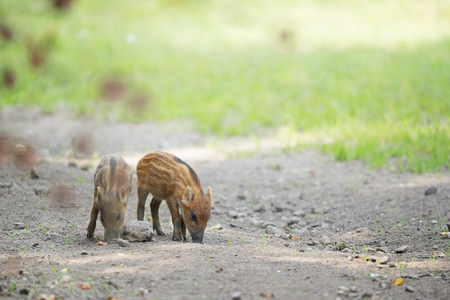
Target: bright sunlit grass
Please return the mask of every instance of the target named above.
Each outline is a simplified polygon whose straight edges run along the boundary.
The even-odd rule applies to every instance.
[[[225,135],[260,134],[262,128],[288,128],[293,132],[304,132],[326,137],[327,142],[299,142],[298,146],[315,147],[343,160],[361,159],[374,166],[393,165],[397,170],[437,171],[448,164],[450,149],[450,55],[450,1],[324,1],[236,1],[232,0],[103,1],[77,0],[67,12],[56,12],[46,0],[23,1],[5,0],[0,4],[0,18],[14,30],[13,42],[0,41],[0,68],[14,70],[17,83],[10,89],[2,88],[0,93],[1,105],[36,104],[49,112],[68,107],[78,113],[98,114],[124,121],[190,119],[201,132]],[[38,69],[30,67],[27,46],[31,41],[48,49],[48,60]],[[110,80],[119,82],[123,89],[118,98],[111,103],[102,92],[102,85]]]

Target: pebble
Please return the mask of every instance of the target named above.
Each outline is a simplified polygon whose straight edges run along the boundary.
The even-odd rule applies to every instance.
[[[272,234],[278,237],[285,237],[286,235],[286,233],[281,229],[274,226],[269,226],[267,227],[266,228],[266,233],[268,234]]]
[[[13,224],[15,229],[25,229],[25,224],[21,222],[16,222]]]
[[[389,265],[389,267],[396,267],[396,266],[395,262],[390,262]]]
[[[306,213],[301,209],[294,211],[293,214],[294,216],[299,217],[305,217],[306,215]]]
[[[408,245],[402,245],[402,246],[396,249],[395,250],[396,253],[406,253],[407,251]]]
[[[233,210],[232,210],[228,212],[228,216],[232,218],[237,218],[238,216],[238,212]]]
[[[292,217],[287,221],[287,225],[290,226],[299,222],[303,220],[299,217],[294,217],[296,216]]]
[[[10,182],[0,182],[0,188],[10,188],[12,187],[12,183]]]
[[[376,247],[376,250],[379,251],[386,253],[389,253],[389,249],[386,247]]]
[[[269,226],[273,226],[276,227],[276,224],[272,222],[264,222],[261,224],[261,228],[265,229],[266,228]]]
[[[323,236],[320,238],[320,242],[324,245],[330,244],[331,242],[330,238],[327,236]]]
[[[241,299],[241,292],[234,292],[231,294],[231,298],[234,300],[238,300]]]
[[[71,281],[72,277],[69,275],[66,274],[62,276],[60,280],[61,283],[67,283]]]
[[[240,200],[245,200],[246,198],[246,196],[242,194],[239,194],[238,196],[237,194],[237,198]]]
[[[219,223],[216,224],[211,228],[217,230],[222,230],[223,228],[221,224]]]
[[[150,223],[145,221],[131,220],[124,224],[123,229],[121,236],[122,239],[126,239],[130,242],[142,242],[149,241],[151,240],[153,236],[153,232],[152,227]]]
[[[368,253],[376,253],[376,250],[374,248],[368,247],[366,249],[367,254]]]
[[[407,286],[406,284],[405,289],[407,292],[412,292],[410,293],[414,292],[414,288],[408,285]]]
[[[378,262],[381,264],[387,264],[389,260],[389,257],[387,256],[383,256],[378,258]]]
[[[267,209],[266,205],[262,203],[259,204],[255,207],[254,212],[259,212],[261,213],[266,211]]]
[[[433,248],[433,250],[439,250],[439,247],[436,245],[434,245]]]
[[[119,237],[117,241],[118,243],[121,247],[130,247],[130,242],[127,240],[120,238]]]
[[[276,204],[278,205],[275,205],[275,212],[282,212],[289,209],[288,207],[280,204]]]
[[[425,191],[425,196],[427,196],[437,194],[437,187],[435,185],[431,185],[427,187]]]
[[[86,250],[82,250],[81,255],[88,255],[88,252]]]

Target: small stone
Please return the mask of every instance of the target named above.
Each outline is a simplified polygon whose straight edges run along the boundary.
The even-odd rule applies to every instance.
[[[380,286],[383,290],[384,289],[388,288],[388,284],[385,282],[380,282],[379,284],[379,288]]]
[[[389,267],[393,268],[391,267],[396,267],[396,266],[395,262],[391,262],[389,263]]]
[[[228,216],[232,218],[237,218],[238,216],[238,212],[233,210],[232,210],[228,212]]]
[[[353,261],[354,259],[354,257],[350,255],[348,257],[347,255],[347,260]]]
[[[368,229],[365,227],[357,229],[354,231],[357,233],[363,233],[368,232]]]
[[[34,191],[37,196],[41,197],[43,195],[47,195],[49,191],[49,189],[47,187],[43,186],[35,188],[34,187]]]
[[[433,250],[439,250],[439,247],[436,245],[434,245],[433,248]]]
[[[88,255],[88,252],[86,250],[82,250],[81,255]]]
[[[80,169],[84,171],[88,171],[90,167],[91,166],[87,164],[82,166],[81,167]]]
[[[119,237],[117,241],[118,243],[121,247],[130,247],[130,242],[127,240],[120,238]]]
[[[49,260],[49,265],[58,265],[59,263],[53,260]]]
[[[437,187],[435,185],[431,185],[427,187],[425,191],[425,196],[427,196],[437,194]]]
[[[412,292],[410,293],[414,292],[414,288],[411,286],[407,285],[406,284],[405,289],[407,292]]]
[[[376,250],[374,248],[368,247],[365,249],[367,253],[371,253],[372,254],[376,253]]]
[[[131,220],[124,224],[122,233],[121,234],[121,238],[129,241],[130,242],[140,242],[151,241],[153,236],[153,232],[152,227],[150,223],[145,221]]]
[[[383,252],[384,253],[389,253],[389,249],[386,247],[376,247],[376,250],[379,251]]]
[[[219,223],[215,224],[212,228],[214,230],[222,230],[223,228],[221,224]]]
[[[356,286],[352,286],[351,288],[350,286],[350,291],[353,292],[357,292]]]
[[[338,289],[339,290],[346,292],[350,291],[349,290],[349,288],[345,286],[339,286]]]
[[[255,208],[254,211],[254,212],[258,212],[261,213],[266,211],[267,209],[266,205],[263,203],[258,204]]]
[[[69,275],[66,274],[62,276],[60,280],[61,283],[67,283],[71,281],[72,279],[73,278]]]
[[[15,229],[20,229],[18,230],[22,229],[25,229],[25,224],[21,222],[16,222],[13,224]]]
[[[396,253],[406,253],[407,251],[408,245],[402,245],[402,246],[396,249],[395,250]]]
[[[10,188],[12,187],[12,183],[10,182],[0,182],[0,188]]]
[[[241,299],[241,292],[234,292],[231,294],[231,298],[234,300],[238,300]]]
[[[269,226],[267,227],[266,228],[266,233],[268,234],[272,234],[278,237],[285,237],[286,235],[286,233],[281,229],[274,226]]]
[[[287,225],[290,226],[299,222],[302,220],[301,218],[297,217],[293,216],[295,217],[291,217],[287,222]]]
[[[239,194],[238,196],[237,194],[237,198],[240,200],[245,200],[246,198],[246,196],[242,194]]]
[[[378,262],[381,264],[387,264],[389,260],[389,257],[387,256],[383,256],[378,258]]]
[[[273,226],[276,227],[276,224],[272,222],[264,222],[261,224],[261,228],[265,229],[266,228],[269,226]]]
[[[294,211],[293,215],[297,217],[305,217],[306,215],[306,213],[301,209]]]
[[[280,204],[276,204],[278,205],[275,205],[275,212],[282,212],[288,209],[286,206]]]
[[[370,299],[372,297],[372,293],[366,291],[366,292],[363,293],[361,297],[361,299]]]
[[[244,212],[240,212],[237,214],[237,218],[243,218],[247,217],[248,213]]]
[[[77,166],[76,162],[72,161],[69,161],[68,163],[68,167],[72,168],[76,168]]]
[[[359,294],[353,292],[349,293],[349,295],[350,298],[355,298],[359,296],[357,295]],[[362,299],[364,299],[363,297]]]
[[[316,243],[313,241],[309,241],[308,240],[307,245],[312,246],[314,246]]]
[[[330,244],[331,242],[330,238],[327,236],[323,236],[320,238],[320,242],[324,245]]]

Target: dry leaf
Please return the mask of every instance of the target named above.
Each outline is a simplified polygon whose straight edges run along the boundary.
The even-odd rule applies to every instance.
[[[80,285],[79,284],[79,288],[83,290],[87,290],[92,288],[88,285],[84,284]]]
[[[442,236],[446,236],[450,237],[450,232],[440,232],[439,234]]]
[[[64,268],[59,271],[62,273],[67,273],[70,269],[70,267],[66,268]]]
[[[97,245],[102,246],[102,245],[106,245],[109,243],[104,242],[99,240],[97,244]]]
[[[265,298],[274,298],[274,294],[272,293],[261,293],[260,295]]]
[[[98,237],[96,237],[98,241],[103,241],[105,240],[101,238],[97,236]]]
[[[109,296],[107,300],[120,300],[118,298],[110,297]]]
[[[396,286],[401,285],[403,285],[404,281],[404,280],[403,278],[400,278],[392,280],[392,285]]]
[[[124,256],[126,254],[122,253],[118,253],[118,256]]]
[[[118,266],[124,268],[125,266],[121,264]]]

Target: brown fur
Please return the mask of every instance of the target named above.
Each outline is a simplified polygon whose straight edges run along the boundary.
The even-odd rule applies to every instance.
[[[165,235],[161,229],[158,210],[162,200],[166,200],[168,206],[172,217],[173,227],[173,240],[186,240],[186,226],[190,233],[194,242],[202,243],[204,231],[210,218],[211,202],[211,190],[209,187],[205,195],[200,180],[196,171],[179,158],[171,154],[159,151],[155,151],[146,155],[138,162],[136,171],[137,175],[138,202],[137,213],[138,220],[143,220],[147,195],[152,194],[153,198],[150,203],[150,208],[153,220],[153,229],[160,235]]]
[[[133,179],[131,169],[121,156],[115,155],[108,155],[101,159],[95,173],[94,178],[95,189],[94,190],[94,200],[91,212],[90,222],[87,229],[87,237],[91,239],[95,230],[98,214],[100,211],[102,225],[105,229],[105,234],[104,238],[106,242],[114,242],[119,236],[123,226],[126,207],[132,188]]]

